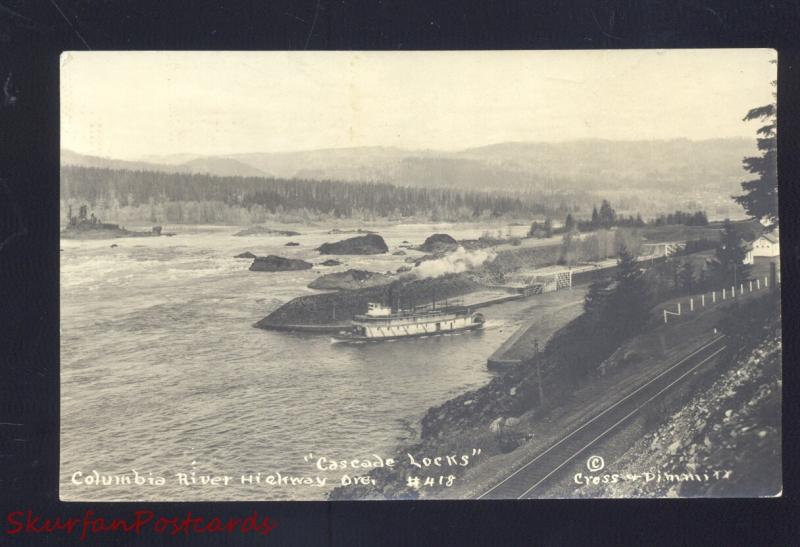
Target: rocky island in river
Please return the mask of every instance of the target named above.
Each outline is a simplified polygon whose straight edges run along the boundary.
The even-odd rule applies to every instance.
[[[322,254],[357,255],[382,254],[388,252],[388,247],[383,238],[377,234],[371,233],[366,235],[350,238],[334,243],[325,243],[317,249]]]
[[[441,233],[437,233],[428,237],[421,246],[416,249],[428,253],[440,253],[453,251],[457,249],[460,243],[454,238],[448,234]]]
[[[269,255],[265,257],[256,257],[250,267],[250,271],[264,271],[269,272],[284,271],[305,270],[313,268],[313,264],[299,259],[291,259],[274,255]]]
[[[130,237],[147,237],[170,236],[176,235],[173,233],[164,233],[160,225],[155,226],[149,231],[138,232],[128,230],[116,224],[104,223],[92,213],[87,216],[88,210],[86,204],[80,207],[79,216],[73,216],[71,207],[69,208],[68,217],[68,226],[60,233],[60,237],[66,239],[100,239]]]

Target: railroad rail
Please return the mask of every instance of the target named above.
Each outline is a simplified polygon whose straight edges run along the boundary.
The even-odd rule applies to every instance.
[[[535,498],[537,492],[561,470],[632,417],[649,404],[724,350],[724,335],[713,339],[682,358],[623,398],[593,417],[537,455],[479,496],[478,499],[515,499]]]

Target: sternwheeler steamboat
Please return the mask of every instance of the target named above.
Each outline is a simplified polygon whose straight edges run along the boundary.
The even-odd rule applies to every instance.
[[[483,314],[471,312],[469,308],[460,305],[439,307],[433,306],[429,308],[395,311],[391,308],[378,303],[369,303],[367,312],[363,315],[357,315],[353,318],[351,330],[342,331],[333,337],[334,342],[380,341],[436,335],[481,329],[485,322]]]

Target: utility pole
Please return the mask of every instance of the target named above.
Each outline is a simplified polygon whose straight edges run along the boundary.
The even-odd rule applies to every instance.
[[[534,360],[536,368],[537,380],[540,402],[540,406],[544,406],[544,395],[541,377],[540,363],[539,356],[539,342],[537,338],[534,342]]]

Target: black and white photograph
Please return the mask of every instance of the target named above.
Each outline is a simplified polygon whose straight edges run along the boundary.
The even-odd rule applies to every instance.
[[[60,436],[59,497],[63,502],[779,497],[783,493],[781,279],[777,160],[777,57],[774,49],[623,49],[536,51],[68,51],[60,56]]]

